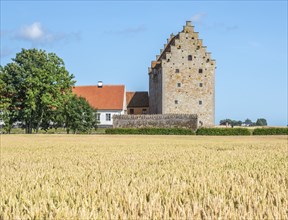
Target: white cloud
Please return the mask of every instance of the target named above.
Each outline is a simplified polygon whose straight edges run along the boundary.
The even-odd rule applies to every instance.
[[[20,40],[23,40],[28,41],[35,45],[36,44],[50,44],[61,41],[65,41],[75,38],[73,39],[79,40],[80,38],[80,33],[56,33],[49,31],[43,27],[41,23],[39,22],[35,22],[30,25],[26,25],[22,26],[19,30],[14,32],[14,34],[13,38]]]
[[[44,38],[46,36],[42,28],[42,27],[41,23],[37,22],[34,22],[33,24],[26,26],[24,26],[20,29],[19,36],[20,37],[24,38],[23,39],[35,41],[33,40],[40,40]]]
[[[196,13],[198,14],[194,14],[191,19],[192,22],[198,23],[202,23],[203,19],[208,15],[205,13]]]

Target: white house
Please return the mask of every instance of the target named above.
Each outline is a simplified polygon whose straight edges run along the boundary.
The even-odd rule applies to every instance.
[[[126,114],[127,109],[126,104],[126,93],[124,85],[105,85],[99,80],[98,85],[90,86],[77,86],[73,88],[73,93],[77,95],[86,99],[91,106],[97,110],[97,114],[96,116],[99,122],[98,127],[113,127],[113,115],[118,114]]]

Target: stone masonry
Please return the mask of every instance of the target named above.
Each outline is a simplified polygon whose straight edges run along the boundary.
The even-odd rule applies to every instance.
[[[158,114],[154,114],[156,115],[114,115],[113,118],[113,128],[147,128],[151,127],[164,128],[188,128],[194,130],[198,129],[197,128],[197,115],[187,114],[168,114],[164,115]]]
[[[188,20],[182,31],[175,36],[172,33],[164,47],[164,49],[160,51],[160,55],[156,57],[156,60],[151,62],[151,68],[149,68],[149,102],[150,114],[198,114],[198,125],[206,127],[214,126],[215,104],[215,74],[216,62],[211,58],[211,54],[207,51],[205,46],[203,46],[202,41],[198,36],[198,32],[194,32],[194,28]]]

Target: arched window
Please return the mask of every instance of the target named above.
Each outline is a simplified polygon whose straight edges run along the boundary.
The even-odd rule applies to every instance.
[[[192,61],[192,55],[188,55],[188,60],[191,61]]]

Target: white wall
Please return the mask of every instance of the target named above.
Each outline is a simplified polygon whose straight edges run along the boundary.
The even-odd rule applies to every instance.
[[[98,126],[101,125],[108,126],[106,125],[111,126],[113,125],[113,115],[117,115],[124,114],[124,110],[97,110],[97,114],[100,114],[100,124],[99,122]],[[106,120],[106,114],[111,114],[111,120],[109,121]]]

